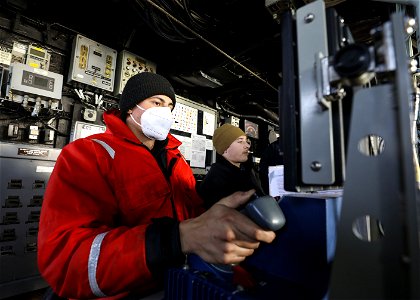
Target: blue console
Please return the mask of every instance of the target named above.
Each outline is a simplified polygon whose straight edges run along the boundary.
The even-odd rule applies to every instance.
[[[255,283],[252,288],[245,288],[234,284],[229,268],[222,268],[206,263],[196,256],[192,256],[189,260],[187,268],[181,269],[173,269],[168,273],[165,290],[165,300],[178,299],[204,300],[219,299],[325,299],[328,293],[329,281],[331,266],[334,255],[336,236],[336,230],[342,199],[340,195],[334,194],[293,194],[284,196],[279,204],[285,216],[286,224],[279,230],[273,243],[261,245],[259,249],[241,265],[252,277]]]

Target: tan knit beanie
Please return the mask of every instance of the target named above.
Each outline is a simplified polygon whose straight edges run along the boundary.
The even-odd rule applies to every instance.
[[[217,153],[221,155],[222,155],[227,148],[238,138],[241,136],[245,136],[246,134],[239,128],[230,124],[225,123],[221,126],[214,131],[214,134],[212,139],[214,148],[215,148]]]

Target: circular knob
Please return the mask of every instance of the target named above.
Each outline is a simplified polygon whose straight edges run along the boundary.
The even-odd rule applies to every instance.
[[[334,58],[333,64],[334,68],[338,75],[345,78],[352,79],[358,78],[368,71],[371,63],[371,56],[368,47],[364,45],[358,44],[351,44],[341,49],[337,53]]]

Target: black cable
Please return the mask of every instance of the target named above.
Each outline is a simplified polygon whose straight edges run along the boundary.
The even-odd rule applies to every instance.
[[[12,118],[14,117],[8,118],[0,118],[0,121],[13,121],[11,120],[15,121],[19,121],[23,120],[27,118],[27,116],[22,116],[18,118]]]
[[[57,134],[57,135],[66,137],[70,135],[66,133],[63,133],[57,129],[50,125],[40,118],[37,119],[45,126],[43,127],[46,127],[56,132]]]
[[[157,13],[153,10],[150,11],[153,12],[153,16],[154,18],[157,22],[155,23],[158,27],[161,26],[166,29],[167,32],[174,32],[178,35],[175,36],[178,36],[182,38],[182,40],[193,40],[194,38],[185,34],[181,32],[173,21],[166,16],[162,19],[161,14]],[[171,8],[169,4],[165,3],[165,1],[161,1],[161,3],[166,11],[171,11],[172,13],[173,14],[178,15],[182,17],[182,15],[179,11],[175,11]],[[171,36],[174,37],[174,35]]]
[[[169,41],[181,43],[190,40],[196,40],[195,36],[191,35],[168,17],[162,18],[161,14],[156,11],[153,7],[147,6],[140,0],[134,1],[140,6],[141,10],[136,9],[137,13],[140,15],[147,25],[153,29],[158,35]],[[196,12],[191,10],[187,1],[186,0],[182,0],[182,3],[176,0],[172,2],[162,0],[158,3],[164,10],[169,12],[173,15],[176,15],[179,19],[190,27],[201,31],[205,30],[208,26],[207,20],[210,20],[210,18],[205,19]]]
[[[191,27],[195,27],[195,30],[200,31],[205,30],[208,26],[208,22],[197,13],[196,12],[191,10],[189,6],[188,0],[182,0],[182,3],[176,0],[173,0],[178,3],[179,3],[180,7],[181,5],[192,23],[190,23]]]
[[[164,32],[161,29],[156,22],[158,22],[154,16],[152,9],[148,4],[147,6],[140,0],[135,0],[135,3],[140,7],[140,11],[137,6],[133,6],[139,16],[147,26],[148,26],[160,36],[169,41],[180,43],[178,42],[183,42],[185,41],[179,39],[176,37],[168,35]]]

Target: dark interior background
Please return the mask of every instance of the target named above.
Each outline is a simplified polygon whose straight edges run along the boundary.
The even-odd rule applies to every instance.
[[[153,0],[80,0],[64,1],[42,0],[2,0],[0,8],[0,27],[10,29],[24,38],[37,38],[62,54],[64,58],[69,58],[68,45],[75,34],[79,33],[118,51],[126,49],[157,64],[157,72],[170,78],[178,93],[198,102],[216,107],[216,103],[226,109],[242,115],[256,115],[277,122],[278,118],[278,87],[282,84],[280,35],[281,29],[280,15],[287,9],[300,7],[311,1],[237,0]],[[369,31],[373,26],[381,24],[395,9],[395,4],[372,1],[337,0],[325,2],[327,7],[334,7],[350,28],[356,41],[369,42]],[[41,33],[31,30],[35,26]]]

